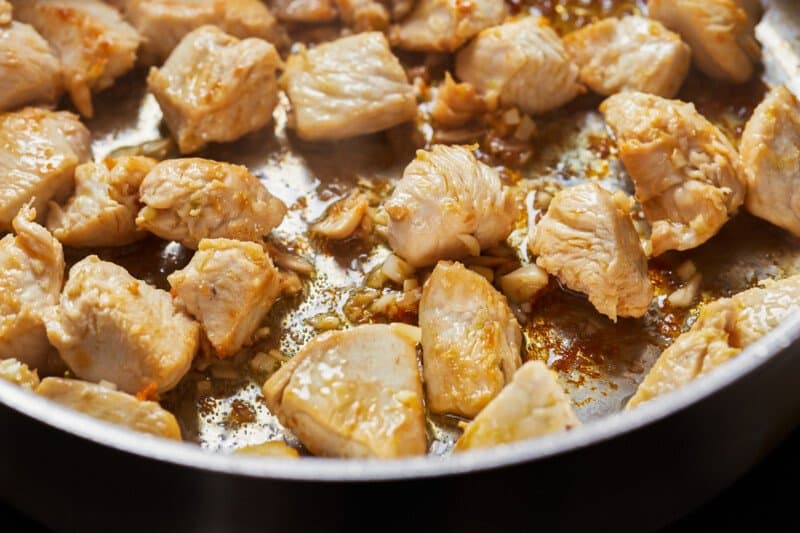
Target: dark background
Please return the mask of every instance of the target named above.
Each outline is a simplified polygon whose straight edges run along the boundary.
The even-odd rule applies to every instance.
[[[796,430],[785,442],[752,471],[731,487],[702,507],[666,529],[664,533],[701,530],[716,531],[729,528],[733,531],[748,529],[756,531],[800,531],[800,509],[798,505],[800,474],[800,430]],[[5,504],[0,503],[0,532],[47,533],[45,529]],[[85,502],[84,510],[91,513],[91,502]],[[421,517],[421,525],[425,520]]]

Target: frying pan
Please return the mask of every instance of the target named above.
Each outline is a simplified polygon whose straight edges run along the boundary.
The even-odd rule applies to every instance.
[[[298,461],[210,453],[195,445],[162,440],[93,420],[0,380],[0,497],[51,528],[69,531],[255,531],[293,529],[313,530],[458,528],[465,531],[494,529],[591,530],[654,530],[692,509],[727,486],[779,443],[800,421],[800,315],[793,315],[774,331],[711,374],[636,409],[595,418],[575,430],[500,447],[442,458],[433,456],[387,461],[304,458]],[[757,32],[765,48],[766,79],[793,83],[799,63],[792,44],[800,30],[800,7],[787,0],[774,2]]]

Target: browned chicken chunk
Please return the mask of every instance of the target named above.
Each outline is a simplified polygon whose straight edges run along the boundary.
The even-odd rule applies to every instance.
[[[38,104],[51,105],[57,102],[63,90],[62,72],[60,60],[56,57],[49,45],[36,31],[33,27],[22,23],[14,22],[7,25],[0,23],[0,111],[13,109],[28,104]]]
[[[337,19],[338,13],[335,0],[272,0],[270,4],[276,16],[279,20],[290,22],[319,23],[331,22]]]
[[[164,392],[174,387],[187,372],[198,347],[199,325],[175,307],[169,294],[133,277],[123,268],[92,255],[75,264],[70,270],[69,278],[60,297],[60,305],[49,309],[46,318],[47,336],[75,375],[79,378],[94,382],[109,381],[127,393]]]
[[[389,10],[384,3],[376,0],[336,0],[341,20],[357,32],[371,31],[375,30],[382,31],[388,28],[390,20],[390,15]]]
[[[504,107],[517,107],[530,115],[543,113],[564,105],[586,89],[578,83],[579,69],[573,62],[555,31],[546,24],[545,19],[527,17],[482,31],[473,41],[457,54],[455,72],[459,79],[472,85],[491,102]]]
[[[800,195],[798,171],[800,167],[800,102],[784,85],[772,90],[756,109],[744,129],[740,146],[741,157],[747,180],[746,208],[753,214],[800,236]]]
[[[632,408],[655,397],[675,390],[718,367],[780,324],[786,317],[800,308],[800,275],[775,282],[769,281],[764,286],[747,290],[731,297],[718,300],[703,307],[698,318],[689,331],[678,337],[671,346],[662,353],[629,402],[626,408]]]
[[[567,35],[564,39],[566,49],[580,68],[580,81],[598,94],[609,95],[628,90],[640,91],[670,98],[677,93],[688,73],[691,62],[691,48],[681,40],[680,36],[668,30],[659,22],[640,16],[628,16],[621,19],[613,18],[604,19]]]
[[[0,240],[0,358],[13,357],[34,368],[45,370],[52,350],[45,333],[44,316],[47,307],[57,304],[63,281],[64,258],[61,244],[44,228],[34,222],[35,210],[26,207],[13,219],[14,233],[7,235]]]
[[[507,300],[482,276],[467,269],[459,263],[440,262],[424,285],[419,307],[419,323],[422,335],[423,367],[428,409],[434,414],[453,414],[471,418],[477,415],[503,388],[520,365],[521,330],[508,305]]]
[[[145,205],[137,215],[136,225],[167,240],[175,240],[190,248],[196,248],[202,238],[227,238],[260,242],[264,236],[280,223],[286,211],[285,205],[269,193],[262,183],[243,166],[196,158],[161,161],[144,179],[140,188],[140,200]]]
[[[137,32],[123,20],[117,10],[98,0],[13,0],[15,18],[32,25],[50,44],[60,57],[64,72],[65,86],[77,109],[85,116],[93,116],[92,94],[110,87],[116,78],[124,74],[134,66],[140,38]]]
[[[113,389],[103,384],[96,384],[78,380],[51,377],[43,380],[36,389],[36,393],[65,406],[93,417],[137,431],[171,439],[181,440],[180,428],[174,416],[154,401],[142,401],[131,395]]]
[[[503,241],[511,231],[517,210],[512,194],[501,182],[497,171],[477,160],[467,147],[436,145],[430,151],[419,150],[414,161],[407,166],[393,193],[385,205],[389,217],[388,238],[391,248],[415,267],[430,265],[441,259],[458,259],[471,255],[479,255],[481,249],[492,247]]]
[[[411,13],[398,25],[392,28],[390,36],[393,46],[410,50],[426,52],[453,52],[482,30],[501,23],[507,14],[504,0],[488,0],[463,2],[463,0],[419,0]]]
[[[760,57],[760,50],[754,35],[755,20],[751,20],[747,10],[742,8],[736,0],[648,0],[649,16],[681,35],[691,48],[695,65],[705,74],[716,79],[737,83],[741,83],[749,80]]]
[[[75,192],[63,207],[51,201],[46,226],[60,242],[72,247],[107,247],[128,245],[147,235],[136,227],[135,219],[140,208],[138,189],[144,177],[156,164],[156,160],[139,156],[108,158],[99,163],[84,163],[75,169]]]
[[[615,136],[622,160],[636,187],[636,195],[652,228],[651,237],[654,256],[669,250],[687,250],[698,246],[716,234],[737,208],[743,203],[745,192],[745,180],[737,152],[724,134],[701,115],[692,104],[637,92],[629,92],[611,96],[600,107]]]
[[[376,32],[367,32],[329,42],[310,49],[303,48],[289,57],[281,82],[291,102],[293,110],[291,125],[301,138],[308,140],[333,140],[377,132],[410,120],[415,117],[417,110],[414,92],[398,59],[393,55],[383,34]]]
[[[161,69],[152,68],[148,77],[148,87],[155,96],[164,114],[164,119],[177,140],[181,153],[191,153],[199,150],[210,142],[229,142],[266,125],[272,120],[272,114],[277,102],[277,90],[276,70],[282,61],[273,45],[263,40],[252,38],[241,41],[212,26],[203,26],[185,36]]]
[[[360,325],[348,330],[325,333],[312,340],[267,381],[263,390],[267,405],[283,424],[295,433],[303,444],[315,455],[338,457],[368,457],[389,458],[424,454],[426,450],[425,419],[416,351],[418,328],[402,324],[380,325]]]
[[[31,370],[26,364],[21,362],[16,359],[0,359],[0,378],[20,386],[21,387],[33,391],[38,387],[40,380],[36,369]]]
[[[590,302],[602,313],[616,321],[617,317],[640,317],[646,312],[653,295],[648,275],[647,260],[629,212],[631,205],[630,199],[620,192],[613,195],[593,182],[564,189],[554,197],[545,216],[531,230],[529,245],[538,265],[557,278],[570,289],[587,294]]]
[[[541,361],[528,361],[514,374],[513,379],[480,413],[467,427],[455,446],[455,451],[463,451],[529,439],[572,428],[581,425],[572,408],[570,399],[559,384],[554,373]]]
[[[6,0],[0,0],[0,26],[6,25],[11,23],[12,19],[12,5]]]

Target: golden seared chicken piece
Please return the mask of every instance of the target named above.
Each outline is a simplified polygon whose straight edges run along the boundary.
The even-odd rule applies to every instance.
[[[756,109],[745,127],[740,144],[740,152],[747,181],[746,208],[755,215],[800,236],[800,195],[798,170],[800,170],[800,102],[784,85],[773,89]]]
[[[604,19],[564,36],[564,46],[580,68],[580,81],[598,94],[609,95],[628,90],[640,91],[670,98],[677,93],[688,73],[691,62],[691,49],[677,34],[667,30],[660,22],[641,16],[628,16],[621,19],[613,18]]]
[[[507,14],[505,3],[501,0],[464,1],[460,0],[419,0],[411,13],[396,26],[391,29],[390,36],[392,45],[404,49],[425,52],[454,52],[483,29],[500,24]]]
[[[123,268],[92,255],[80,261],[70,269],[69,278],[61,295],[59,306],[50,308],[45,319],[48,338],[77,377],[94,382],[109,381],[128,393],[164,392],[174,387],[188,370],[198,347],[199,325],[176,308],[169,293],[134,278]]]
[[[357,32],[373,31],[374,30],[381,31],[388,28],[391,16],[388,8],[385,3],[377,0],[336,0],[341,20],[348,26],[352,28]]]
[[[172,273],[168,278],[176,303],[199,321],[212,345],[220,357],[227,357],[235,354],[242,346],[251,342],[256,331],[280,292],[280,277],[270,258],[260,244],[226,239],[203,239],[189,264],[183,269]]]
[[[23,207],[12,223],[15,234],[8,234],[0,240],[0,358],[13,357],[34,368],[44,370],[52,351],[45,332],[44,313],[49,306],[57,304],[63,281],[64,258],[61,244],[43,227],[34,222],[36,214],[34,209]]]
[[[719,299],[703,307],[698,318],[689,331],[681,335],[659,357],[629,402],[627,408],[634,407],[657,396],[676,390],[700,376],[708,373],[737,354],[776,327],[788,316],[800,309],[800,275],[777,281],[769,281],[764,286],[747,290],[728,298]]]
[[[308,140],[335,140],[380,131],[410,120],[415,117],[417,110],[414,89],[408,82],[405,71],[391,51],[384,35],[378,32],[367,32],[343,38],[308,49],[303,48],[288,58],[281,84],[288,94],[293,110],[291,124],[301,138]]]
[[[144,238],[147,234],[136,227],[135,219],[141,206],[139,202],[139,187],[145,176],[157,164],[154,159],[138,156],[108,158],[98,163],[89,162],[78,166],[75,171],[75,192],[63,207],[51,201],[46,225],[56,238],[65,245],[78,248],[123,246]]]
[[[0,111],[13,109],[28,104],[40,104],[51,105],[57,102],[63,90],[62,72],[60,60],[55,56],[48,43],[30,25],[15,22],[5,25],[0,22]]]
[[[389,244],[395,252],[415,267],[431,265],[442,259],[458,259],[471,255],[479,255],[481,249],[492,247],[503,241],[510,233],[518,210],[511,192],[501,182],[497,171],[477,160],[468,147],[436,145],[430,150],[418,150],[414,161],[408,165],[385,206],[389,217],[388,232]]]
[[[299,458],[299,454],[297,450],[289,446],[283,441],[269,441],[258,444],[250,445],[236,449],[234,453],[238,455],[247,455],[263,457],[273,457],[291,459]]]
[[[527,17],[484,30],[456,55],[455,72],[460,81],[469,83],[491,103],[504,107],[516,107],[529,114],[543,113],[562,106],[584,91],[584,87],[578,82],[579,68],[571,59],[558,35],[547,25],[545,18]]]
[[[241,39],[252,37],[260,38],[280,46],[285,40],[285,33],[265,4],[260,0],[123,0],[123,12],[126,18],[141,35],[143,40],[139,55],[140,62],[147,65],[160,64],[164,62],[173,50],[188,33],[204,25],[214,25],[225,32]]]
[[[622,160],[636,187],[636,195],[652,228],[651,235],[653,255],[657,256],[669,250],[687,250],[698,246],[716,234],[737,208],[743,203],[745,192],[745,180],[737,152],[724,134],[701,115],[692,104],[637,92],[629,92],[611,96],[600,107],[609,126],[614,132]]]
[[[93,116],[92,94],[110,87],[116,78],[128,72],[134,65],[140,40],[138,33],[122,19],[118,10],[98,0],[11,0],[15,8],[14,15],[19,21],[29,23],[49,42],[60,58],[63,68],[65,85],[76,108],[85,116]]]
[[[338,12],[336,4],[336,0],[271,0],[270,5],[277,18],[282,21],[290,22],[319,23],[332,22],[336,20],[338,16]]]
[[[12,7],[10,3],[6,0],[0,0],[0,26],[10,24],[12,20]]]
[[[274,45],[260,39],[250,38],[242,41],[225,33],[213,26],[204,26],[186,35],[161,69],[152,68],[147,80],[149,89],[155,96],[164,114],[164,119],[177,140],[181,153],[191,153],[200,150],[209,142],[231,142],[270,123],[277,100],[276,68],[282,63]]]
[[[27,365],[15,359],[0,359],[0,379],[14,383],[22,387],[32,391],[36,389],[40,382],[37,370],[35,369],[31,370]]]
[[[747,10],[739,6],[751,3],[735,0],[648,0],[648,15],[682,36],[691,48],[695,65],[704,73],[710,77],[724,81],[742,83],[750,79],[760,58],[760,48],[755,39],[754,30],[755,20],[751,19]]]
[[[195,249],[203,238],[227,238],[258,242],[282,221],[286,208],[283,202],[271,195],[261,182],[243,166],[195,158],[162,161],[144,179],[140,188],[140,200],[144,205],[136,219],[136,225],[164,239],[178,241],[185,246]]]
[[[74,167],[90,158],[90,133],[73,114],[66,112],[54,112],[37,108],[26,108],[20,111],[0,114],[0,231],[10,230],[13,219],[22,207],[30,202],[40,215],[44,215],[49,199],[65,199],[73,187]]]
[[[263,391],[268,407],[300,440],[315,455],[336,457],[389,458],[424,454],[426,450],[426,435],[422,385],[419,373],[416,349],[419,334],[417,328],[403,324],[371,324],[318,335],[264,383]]]
[[[467,427],[455,446],[455,451],[463,451],[529,439],[573,428],[581,425],[573,410],[570,399],[559,384],[555,375],[542,361],[528,361],[514,374],[513,379],[480,413]]]
[[[424,285],[419,307],[419,324],[422,336],[423,368],[428,409],[434,414],[452,414],[471,418],[477,415],[507,384],[521,364],[520,349],[522,341],[520,327],[508,305],[507,300],[482,276],[466,268],[460,263],[440,262]]]
[[[35,392],[40,395],[65,406],[104,421],[127,427],[133,430],[171,439],[181,440],[180,428],[174,416],[154,401],[143,401],[129,394],[115,390],[106,384],[98,384],[72,379],[50,377],[43,380]]]
[[[629,212],[633,202],[621,192],[613,194],[594,183],[586,183],[561,190],[552,200],[545,216],[530,230],[529,247],[532,253],[537,256],[536,264],[558,278],[560,282],[572,290],[585,293],[596,309],[616,322],[617,317],[640,317],[645,314],[652,298],[653,292],[648,275],[647,260]]]

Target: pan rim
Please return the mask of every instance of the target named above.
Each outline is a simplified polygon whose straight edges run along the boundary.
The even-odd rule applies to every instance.
[[[12,383],[0,379],[0,402],[21,415],[34,419],[55,429],[121,452],[178,466],[220,474],[269,480],[333,482],[381,482],[404,481],[466,474],[539,461],[592,446],[643,428],[678,412],[734,383],[783,354],[800,340],[800,311],[789,316],[776,328],[715,371],[677,390],[646,403],[630,411],[623,411],[592,421],[572,430],[525,441],[444,457],[423,456],[391,460],[304,458],[300,460],[223,454],[206,451],[192,443],[169,441],[101,421],[50,401]]]

